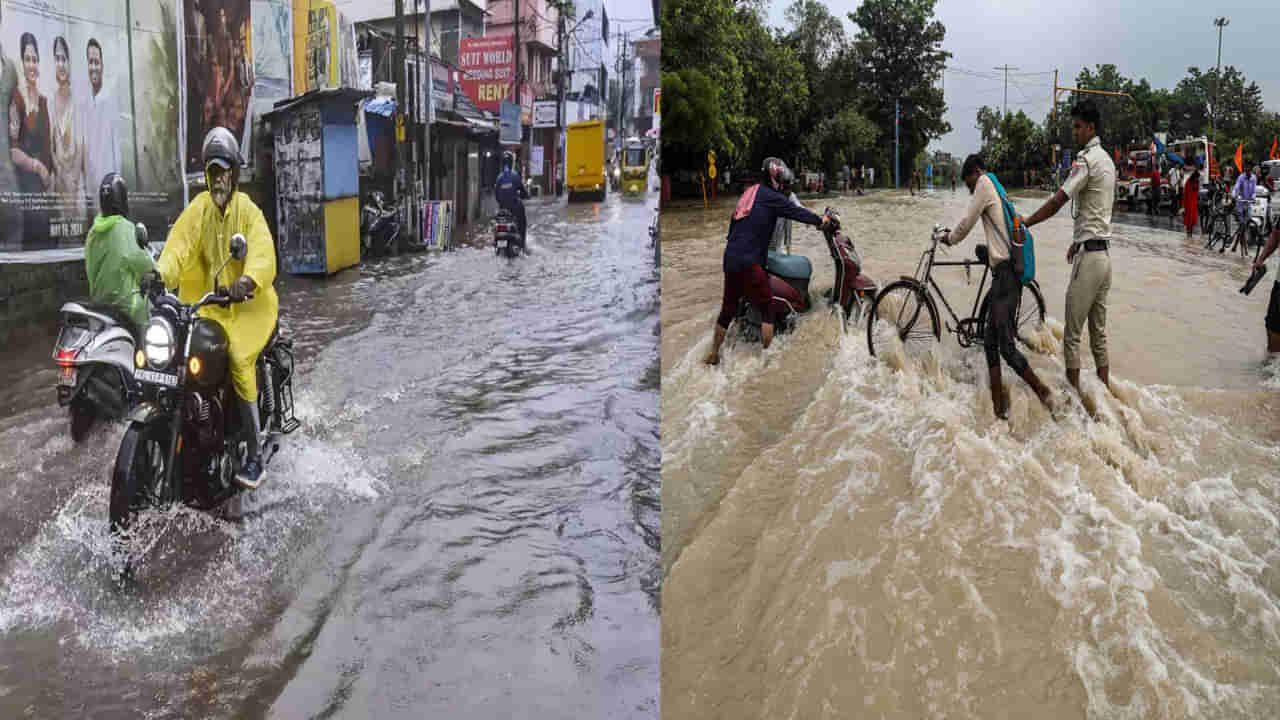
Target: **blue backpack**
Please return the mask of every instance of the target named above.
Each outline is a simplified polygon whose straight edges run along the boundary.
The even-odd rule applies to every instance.
[[[1033,238],[1028,229],[1019,221],[1015,208],[1008,198],[1005,190],[994,174],[989,172],[987,176],[992,182],[1002,201],[1007,233],[1011,243],[1010,253],[1015,272],[1024,286],[1033,282],[1035,278],[1035,262]]]

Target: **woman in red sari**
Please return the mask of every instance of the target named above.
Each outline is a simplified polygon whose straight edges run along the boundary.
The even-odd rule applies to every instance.
[[[1184,183],[1182,200],[1183,208],[1184,224],[1188,238],[1192,237],[1193,231],[1198,221],[1198,212],[1200,177],[1199,168],[1193,165]]]

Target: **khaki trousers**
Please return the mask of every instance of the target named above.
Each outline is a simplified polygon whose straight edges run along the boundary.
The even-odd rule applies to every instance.
[[[1074,259],[1072,275],[1066,294],[1066,319],[1063,343],[1066,369],[1077,370],[1081,367],[1079,352],[1082,329],[1087,320],[1089,330],[1091,351],[1097,367],[1109,367],[1106,342],[1106,302],[1112,279],[1112,268],[1108,251],[1085,251],[1082,246]]]

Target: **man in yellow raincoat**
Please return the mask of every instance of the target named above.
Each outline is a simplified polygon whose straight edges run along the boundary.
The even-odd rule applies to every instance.
[[[205,306],[199,314],[219,323],[227,333],[230,368],[241,414],[241,424],[249,450],[247,461],[235,477],[239,485],[256,490],[262,480],[257,404],[258,396],[256,361],[276,328],[279,301],[273,287],[276,274],[276,257],[273,241],[262,212],[247,195],[235,190],[242,160],[236,139],[226,128],[216,127],[206,135],[202,152],[208,190],[197,196],[178,218],[169,235],[157,267],[166,287],[178,287],[180,301],[193,304],[217,285],[228,290],[235,302],[227,307]],[[238,232],[247,239],[247,255],[244,260],[229,260],[231,237]],[[226,263],[218,278],[213,274]]]

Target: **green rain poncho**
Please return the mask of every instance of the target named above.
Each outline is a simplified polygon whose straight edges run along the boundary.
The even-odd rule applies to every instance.
[[[150,255],[137,244],[135,226],[121,215],[104,216],[98,215],[95,220],[85,242],[85,261],[91,299],[97,303],[115,305],[132,318],[140,330],[146,326],[149,316],[147,300],[139,291],[139,278],[155,266]]]

